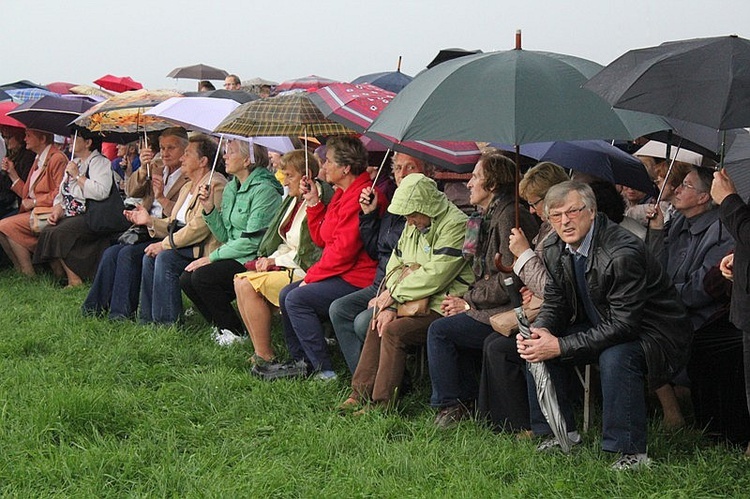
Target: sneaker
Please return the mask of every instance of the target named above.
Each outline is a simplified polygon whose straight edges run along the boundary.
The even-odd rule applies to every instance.
[[[646,453],[640,453],[636,454],[624,454],[614,463],[610,466],[613,470],[620,471],[636,470],[642,468],[648,467],[652,461],[647,455]]]
[[[328,382],[331,381],[335,381],[338,379],[337,374],[333,371],[327,370],[316,372],[311,379]]]
[[[542,452],[548,451],[553,449],[560,448],[560,443],[557,437],[553,436],[545,440],[537,446],[537,451]],[[568,432],[568,439],[571,447],[578,445],[582,443],[582,439],[580,435],[577,431]]]
[[[471,410],[463,404],[458,404],[451,406],[442,408],[436,416],[434,423],[439,429],[449,429],[454,427],[461,421],[471,417]]]
[[[307,364],[303,361],[292,361],[284,363],[275,362],[273,363],[267,363],[263,365],[257,364],[251,368],[251,373],[254,375],[269,381],[277,379],[287,378],[302,377],[307,376]]]
[[[212,326],[211,335],[212,340],[216,342],[218,341],[218,339],[221,335],[221,333],[217,326]]]
[[[195,311],[193,307],[188,307],[188,308],[184,310],[183,314],[185,318],[195,315]]]
[[[220,346],[229,346],[235,343],[242,342],[246,341],[246,337],[238,335],[231,331],[226,329],[222,329],[220,334],[214,338],[215,342]]]

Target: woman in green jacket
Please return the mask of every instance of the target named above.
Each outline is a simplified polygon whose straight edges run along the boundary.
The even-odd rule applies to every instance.
[[[266,167],[269,162],[266,147],[243,140],[235,140],[228,143],[224,157],[227,173],[234,176],[226,185],[220,208],[216,209],[208,186],[200,186],[199,199],[203,207],[203,216],[212,233],[223,244],[208,255],[191,262],[180,277],[181,288],[208,322],[214,326],[214,340],[221,345],[228,345],[243,339],[243,323],[232,305],[235,295],[233,282],[234,275],[245,270],[244,264],[256,258],[261,240],[281,203],[282,187]]]
[[[279,292],[289,283],[303,278],[307,270],[320,258],[323,250],[312,242],[307,222],[307,203],[301,194],[300,183],[306,171],[305,151],[294,150],[283,155],[280,160],[280,170],[283,174],[284,186],[288,188],[288,195],[282,203],[260,244],[259,257],[245,264],[249,271],[235,275],[234,285],[238,308],[253,345],[254,353],[250,360],[255,366],[275,361],[275,355],[271,340],[271,319],[272,307],[279,307]],[[332,188],[326,183],[318,181],[318,190],[324,203],[328,203],[333,194]],[[311,156],[307,164],[312,179],[317,177],[319,168],[318,160]]]

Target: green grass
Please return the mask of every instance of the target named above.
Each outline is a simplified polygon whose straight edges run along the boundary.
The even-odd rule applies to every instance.
[[[656,461],[652,468],[638,473],[614,473],[607,468],[614,458],[600,451],[598,430],[591,430],[571,456],[536,454],[533,442],[519,442],[511,435],[496,434],[469,421],[450,431],[437,431],[432,424],[434,414],[427,404],[429,388],[424,381],[401,401],[400,414],[369,413],[359,418],[340,416],[333,409],[347,394],[346,378],[332,383],[296,380],[266,383],[247,375],[247,345],[223,349],[213,344],[201,319],[193,316],[184,327],[148,327],[81,316],[78,309],[88,289],[62,290],[45,277],[28,280],[4,270],[0,278],[0,494],[16,497],[95,497],[118,496],[223,497],[679,497],[746,497],[750,488],[750,462],[740,457],[740,450],[711,444],[692,430],[669,435],[652,423],[649,452]]]

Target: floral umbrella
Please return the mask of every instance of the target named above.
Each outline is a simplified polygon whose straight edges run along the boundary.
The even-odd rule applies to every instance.
[[[174,126],[171,122],[154,116],[145,116],[145,112],[160,103],[172,97],[178,97],[182,94],[172,90],[138,90],[120,93],[94,106],[75,120],[75,124],[106,136],[112,136],[162,130]]]

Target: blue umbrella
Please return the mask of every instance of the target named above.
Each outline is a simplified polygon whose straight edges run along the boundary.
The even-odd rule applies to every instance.
[[[413,77],[400,72],[398,69],[397,71],[383,72],[369,74],[360,76],[351,82],[353,84],[369,83],[383,89],[396,93],[400,92],[403,88],[413,80]]]
[[[37,88],[22,88],[18,89],[10,89],[6,91],[16,103],[21,104],[30,101],[39,99],[46,96],[58,96],[60,95],[45,89]]]
[[[637,158],[602,140],[583,140],[579,141],[562,141],[525,144],[520,147],[520,154],[541,161],[549,161],[566,168],[589,174],[610,182],[627,186],[653,195],[657,193],[655,186],[643,164]],[[513,145],[492,145],[504,150],[513,151]]]

